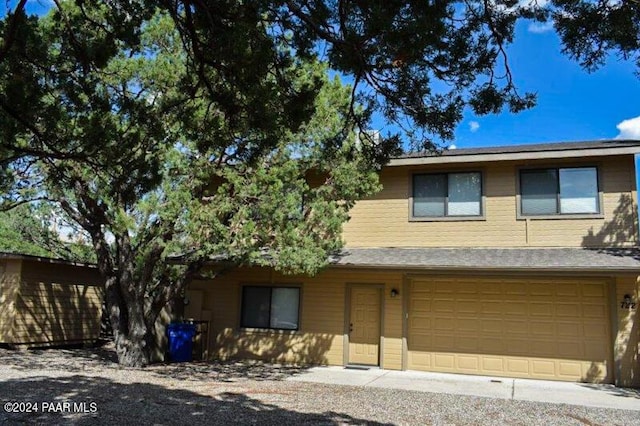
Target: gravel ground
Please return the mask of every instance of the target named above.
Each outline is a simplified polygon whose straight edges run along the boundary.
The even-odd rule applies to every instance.
[[[242,424],[278,425],[297,424],[375,424],[498,425],[640,425],[640,412],[462,396],[387,389],[291,382],[283,379],[303,372],[302,368],[254,363],[204,363],[157,365],[141,370],[120,368],[115,362],[113,350],[109,346],[95,349],[56,349],[33,351],[17,351],[0,349],[0,403],[13,402],[38,403],[38,413],[8,413],[0,407],[0,424],[147,424],[151,425]],[[42,413],[42,407],[53,412]]]

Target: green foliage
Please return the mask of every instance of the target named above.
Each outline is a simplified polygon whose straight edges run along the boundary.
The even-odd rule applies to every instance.
[[[27,205],[22,205],[6,212],[0,212],[0,251],[10,253],[40,256],[79,262],[95,262],[95,255],[89,246],[80,242],[63,242],[52,226],[52,214],[43,207],[37,208]]]
[[[589,71],[593,71],[603,65],[610,54],[615,53],[624,59],[635,61],[636,65],[640,70],[640,3],[633,0],[609,1],[579,0],[554,0],[547,8],[548,16],[552,19],[563,44],[563,52],[580,62],[583,67]]]
[[[284,47],[277,47],[277,55],[255,56],[250,45],[234,52],[235,61],[250,61],[256,72],[230,75],[225,67],[205,69],[206,82],[195,81],[179,34],[169,16],[159,13],[149,17],[139,32],[121,30],[104,7],[66,2],[41,21],[34,18],[29,35],[38,42],[13,46],[11,61],[0,63],[0,67],[26,62],[32,65],[0,78],[0,85],[22,80],[22,91],[36,94],[31,106],[21,106],[32,122],[17,125],[3,136],[2,145],[10,147],[14,140],[24,141],[24,147],[12,146],[20,155],[4,163],[13,184],[2,197],[5,206],[31,198],[52,201],[89,236],[107,291],[107,301],[121,362],[130,365],[145,365],[152,354],[154,324],[163,306],[180,296],[189,280],[212,256],[221,254],[236,264],[269,265],[284,272],[313,274],[326,264],[328,254],[341,247],[341,228],[354,202],[378,189],[372,145],[365,142],[357,145],[350,95],[351,89],[327,78],[327,66],[311,58],[298,58]],[[2,120],[17,121],[0,102]]]

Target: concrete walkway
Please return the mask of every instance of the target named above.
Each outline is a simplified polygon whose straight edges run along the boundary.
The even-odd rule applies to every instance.
[[[396,371],[377,369],[362,370],[346,369],[342,367],[315,367],[286,380],[332,384],[396,389],[475,396],[493,398],[599,407],[640,411],[640,390],[620,388],[610,385],[601,385],[521,379],[495,378],[491,377],[407,371]]]

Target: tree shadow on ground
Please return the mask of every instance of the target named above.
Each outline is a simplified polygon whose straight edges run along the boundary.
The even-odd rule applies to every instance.
[[[245,361],[217,361],[192,363],[160,364],[152,365],[147,369],[162,377],[167,377],[180,380],[191,380],[196,381],[211,380],[221,382],[234,382],[244,380],[262,381],[277,380],[283,380],[289,377],[301,374],[309,368],[294,365],[274,364],[266,363],[259,361],[247,360]]]
[[[85,403],[85,413],[43,413],[41,407],[38,413],[10,413],[0,410],[0,424],[57,424],[61,423],[82,425],[95,424],[161,424],[180,425],[207,424],[329,424],[382,424],[336,412],[304,413],[290,410],[252,398],[243,393],[228,392],[207,394],[178,389],[147,383],[125,384],[102,378],[74,375],[61,378],[37,377],[4,381],[0,389],[0,402],[4,405],[7,401],[38,402],[56,402]],[[91,403],[96,403],[97,412],[90,413]]]
[[[579,385],[596,391],[605,392],[609,394],[621,397],[632,398],[640,399],[640,389],[632,388],[617,387],[613,385],[592,384],[584,383]]]
[[[203,361],[182,363],[160,364],[154,364],[144,369],[159,377],[175,379],[185,381],[201,381],[234,382],[245,380],[261,381],[280,380],[303,373],[308,367],[292,365],[267,363],[253,360],[244,361]],[[91,370],[113,369],[124,370],[117,362],[117,358],[113,344],[109,343],[105,345],[88,348],[79,347],[73,348],[52,348],[33,350],[22,350],[0,349],[0,364],[10,365],[15,369],[25,371],[52,370],[58,370],[69,373],[80,373]]]

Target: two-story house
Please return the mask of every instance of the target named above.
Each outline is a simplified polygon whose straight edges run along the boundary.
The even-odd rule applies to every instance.
[[[381,172],[382,192],[357,203],[344,230],[345,248],[323,272],[314,277],[284,277],[268,269],[241,268],[210,281],[194,282],[188,294],[187,316],[210,321],[210,357],[223,358],[253,357],[269,361],[339,365],[367,365],[387,368],[525,378],[613,383],[623,386],[640,386],[640,355],[638,305],[640,263],[634,154],[640,152],[640,141],[599,141],[451,150],[439,155],[414,154],[392,160]]]

